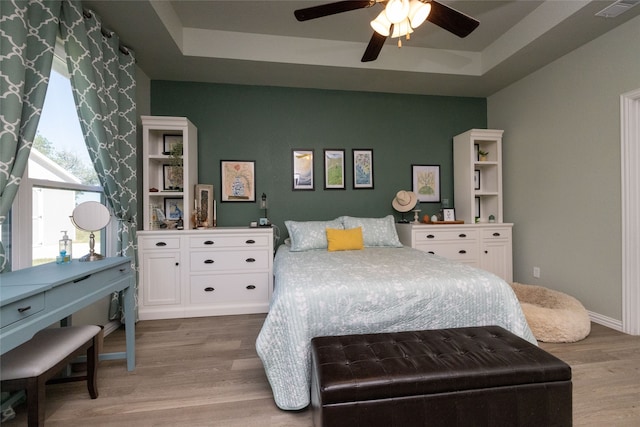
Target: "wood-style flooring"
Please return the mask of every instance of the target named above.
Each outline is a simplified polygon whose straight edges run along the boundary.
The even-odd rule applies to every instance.
[[[46,426],[119,426],[132,426],[301,427],[312,427],[310,410],[296,412],[282,411],[275,406],[261,363],[255,352],[255,341],[264,319],[264,314],[150,321],[142,321],[137,324],[136,336],[137,366],[135,371],[127,372],[124,360],[100,361],[98,385],[100,394],[98,399],[90,400],[84,382],[48,385],[46,395]],[[640,426],[640,337],[626,335],[593,323],[591,335],[581,342],[568,344],[540,344],[543,348],[570,364],[573,375],[573,418],[575,426]],[[105,338],[105,351],[121,351],[124,347],[124,332],[119,330]],[[26,425],[25,404],[16,407],[17,417],[2,424],[7,427]]]

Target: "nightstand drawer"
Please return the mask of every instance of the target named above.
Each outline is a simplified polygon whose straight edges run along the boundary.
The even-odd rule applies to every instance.
[[[190,248],[216,248],[239,247],[266,247],[269,243],[270,237],[266,235],[247,235],[229,236],[205,235],[201,237],[190,237]]]
[[[263,249],[259,250],[223,251],[192,252],[190,258],[190,265],[191,271],[209,271],[232,270],[238,270],[241,272],[247,270],[266,269],[269,267],[268,256],[268,252]]]
[[[505,228],[501,228],[489,229],[482,230],[482,240],[507,240],[511,238],[511,228],[503,227]]]
[[[234,302],[238,302],[247,303],[268,301],[268,286],[269,282],[267,273],[256,273],[252,274],[221,274],[201,276],[195,275],[191,276],[191,292],[190,303],[195,304],[227,303]]]
[[[421,231],[416,231],[414,237],[416,244],[419,244],[424,242],[445,241],[477,240],[478,236],[477,230],[428,230],[424,231],[420,230]]]

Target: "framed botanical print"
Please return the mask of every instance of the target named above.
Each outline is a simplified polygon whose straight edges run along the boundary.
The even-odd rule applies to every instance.
[[[344,168],[345,164],[344,159],[345,155],[345,151],[340,149],[324,149],[324,172],[325,178],[324,189],[345,189],[345,177]]]
[[[314,190],[314,149],[292,149],[292,190]]]
[[[373,149],[352,149],[353,161],[353,189],[374,189],[373,172]]]
[[[417,196],[419,202],[440,202],[440,166],[436,165],[412,165],[412,190]]]
[[[221,202],[255,202],[255,187],[256,183],[255,176],[255,161],[241,161],[221,160]]]

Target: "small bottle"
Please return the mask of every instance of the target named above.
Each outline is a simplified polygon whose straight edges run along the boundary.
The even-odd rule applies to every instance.
[[[59,241],[59,254],[56,258],[56,264],[63,264],[71,263],[72,255],[72,240],[68,236],[66,231],[60,231],[63,233],[63,237]]]

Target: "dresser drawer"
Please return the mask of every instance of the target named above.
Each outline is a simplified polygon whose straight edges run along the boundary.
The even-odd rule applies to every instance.
[[[216,248],[225,247],[223,248],[232,247],[266,247],[269,243],[270,237],[265,235],[240,235],[234,236],[204,235],[200,237],[190,237],[190,248]]]
[[[190,267],[191,271],[210,271],[233,270],[245,271],[250,270],[267,269],[269,266],[269,253],[263,249],[259,250],[215,251],[192,252],[190,255]]]
[[[195,275],[191,276],[190,287],[191,295],[190,300],[191,304],[231,303],[236,302],[248,303],[268,301],[268,288],[269,284],[268,273],[254,273],[252,274],[235,274]]]
[[[41,294],[34,295],[15,302],[2,307],[0,318],[0,327],[4,328],[4,327],[26,318],[43,310],[45,301],[44,297],[44,293],[39,293]]]
[[[162,237],[142,238],[138,240],[142,240],[142,248],[146,250],[157,249],[180,249],[180,237],[168,237],[164,238]]]
[[[426,230],[424,231],[420,230],[415,232],[414,237],[416,244],[419,244],[424,242],[443,241],[478,240],[478,230]]]
[[[482,240],[507,240],[511,238],[511,228],[496,228],[492,229],[486,229],[482,230]]]
[[[450,243],[442,243],[435,245],[417,245],[416,248],[422,251],[438,255],[439,256],[453,260],[462,261],[478,260],[478,247],[476,242],[452,242]]]

